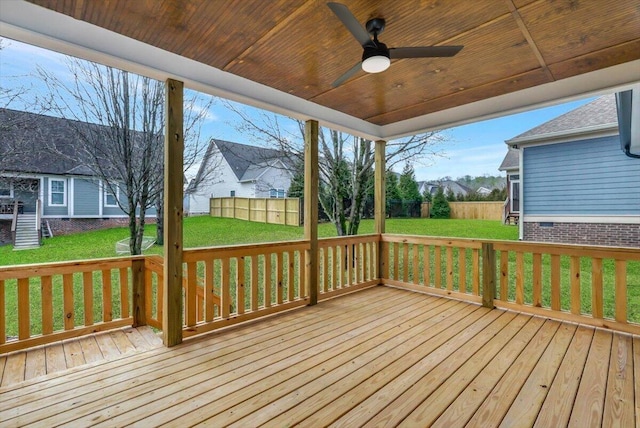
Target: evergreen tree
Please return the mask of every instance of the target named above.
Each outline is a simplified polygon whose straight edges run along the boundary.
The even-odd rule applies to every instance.
[[[450,207],[448,202],[441,187],[433,198],[433,202],[430,210],[432,218],[450,218]]]
[[[386,172],[385,187],[385,195],[386,201],[397,201],[402,199],[398,185],[398,179],[395,173],[390,170]]]
[[[401,175],[399,181],[398,188],[400,196],[403,201],[415,201],[422,202],[422,197],[419,191],[418,184],[415,179],[415,174],[413,166],[408,162],[407,162],[404,167]]]
[[[287,192],[287,197],[291,197],[304,198],[304,169],[302,165],[299,165],[295,170],[294,174],[292,178],[290,186]]]
[[[454,202],[456,201],[456,197],[454,193],[451,188],[448,188],[446,194],[446,200],[450,202]]]

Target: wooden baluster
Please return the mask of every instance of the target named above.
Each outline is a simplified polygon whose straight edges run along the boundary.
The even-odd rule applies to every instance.
[[[290,302],[295,300],[295,287],[294,289],[295,283],[294,279],[295,267],[295,252],[290,251],[287,258],[288,264],[288,277],[287,281],[288,301]],[[325,268],[325,276],[326,278],[327,272]],[[327,248],[323,249],[326,253]],[[328,278],[326,280],[328,283]]]
[[[430,245],[425,244],[423,247],[423,282],[426,287],[431,287],[431,249]]]
[[[592,314],[593,318],[599,319],[603,319],[603,281],[602,258],[592,258]]]
[[[524,302],[524,253],[520,251],[516,253],[516,293],[515,300],[516,304],[522,305]]]
[[[542,255],[538,253],[533,253],[533,261],[532,272],[533,276],[532,293],[532,305],[535,307],[542,307]]]
[[[121,314],[121,318],[127,318],[130,316],[129,303],[129,289],[128,268],[122,268],[119,270],[120,288],[120,292]]]
[[[552,253],[551,258],[551,263],[550,267],[551,273],[551,309],[557,311],[561,310],[560,287],[561,265],[560,260],[560,256]]]
[[[441,247],[437,244],[434,249],[435,254],[434,255],[434,260],[435,282],[435,287],[439,289],[442,288],[442,278],[441,251]]]
[[[236,299],[236,311],[239,315],[245,313],[245,280],[246,282],[245,273],[245,257],[237,257],[237,273],[236,290],[237,294]]]
[[[473,249],[472,254],[472,286],[474,295],[480,295],[479,287],[480,279],[480,266],[479,249]]]
[[[5,280],[0,279],[0,344],[4,344],[6,341],[7,332],[6,331],[6,311],[5,307],[6,303],[5,296]]]
[[[265,258],[264,271],[264,307],[267,308],[272,305],[271,287],[272,279],[272,254],[268,253],[263,257]]]
[[[186,301],[185,308],[186,312],[185,319],[186,326],[194,326],[197,321],[197,314],[196,310],[197,306],[197,267],[196,262],[187,262],[186,277],[186,290],[185,297]]]
[[[345,258],[344,256],[345,268],[344,272],[345,274],[345,278],[344,287],[348,287],[353,284],[352,277],[352,262],[353,258],[352,249],[351,245],[346,245],[342,248],[345,248]]]
[[[337,246],[332,248],[333,262],[333,289],[335,290],[341,288],[342,280],[341,272],[342,272],[341,264],[342,259],[341,254],[337,253],[341,252]]]
[[[321,251],[319,249],[319,254],[322,259],[322,278],[321,289],[325,294],[330,288],[328,273],[329,271],[329,264],[328,247],[324,247]]]
[[[364,243],[361,243],[357,245],[358,251],[358,256],[357,260],[358,268],[359,278],[358,282],[360,283],[364,282],[365,274],[365,258],[364,254],[365,252],[365,248]]]
[[[19,340],[28,339],[30,336],[30,303],[29,282],[29,278],[19,278],[17,282],[18,290],[18,336]]]
[[[447,279],[446,277],[447,290],[452,291],[453,289],[453,247],[446,247],[446,254],[447,258],[446,263],[446,269]]]
[[[214,259],[207,259],[204,263],[204,285],[205,300],[204,304],[205,308],[204,313],[204,321],[209,322],[213,320],[215,316],[215,305],[216,299],[215,299],[214,276]]]
[[[615,320],[620,323],[627,324],[627,277],[626,270],[627,262],[624,260],[615,260]]]
[[[75,316],[74,309],[73,281],[73,274],[63,274],[63,297],[64,319],[64,330],[72,330],[75,324],[74,317]]]
[[[83,272],[82,279],[83,277],[83,292],[84,314],[84,325],[89,326],[93,325],[93,304],[94,300],[93,291],[93,272]]]
[[[570,290],[571,301],[570,306],[572,314],[579,315],[581,312],[581,305],[580,282],[580,257],[576,256],[572,256],[570,259]]]
[[[393,258],[394,260],[393,265],[392,276],[393,274],[393,279],[398,280],[400,280],[399,269],[399,243],[395,242],[389,244],[393,245]]]
[[[509,285],[509,252],[503,249],[500,253],[500,300],[505,301],[509,301],[508,287]]]
[[[307,298],[309,295],[308,287],[305,280],[306,260],[306,251],[301,251],[299,258],[300,262],[299,263],[299,277],[298,279],[300,298]]]
[[[412,247],[412,263],[413,267],[412,272],[412,280],[413,284],[419,284],[420,280],[419,275],[419,253],[420,253],[418,244],[413,244]]]
[[[42,310],[42,334],[45,335],[53,333],[53,297],[52,293],[53,289],[52,284],[52,277],[48,275],[41,277],[41,296],[42,300],[41,304]]]
[[[145,307],[145,312],[146,320],[153,320],[153,278],[154,274],[149,268],[146,261],[143,262],[144,270],[144,274],[145,300],[146,298]]]
[[[231,304],[230,289],[230,259],[226,257],[222,259],[222,265],[220,279],[221,277],[221,317],[224,319],[228,319],[230,316],[230,308]]]
[[[112,300],[112,285],[111,270],[105,269],[101,271],[102,281],[103,305],[103,322],[112,321],[113,317]]]
[[[252,256],[251,259],[251,311],[257,311],[259,306],[258,296],[259,282],[259,256]]]
[[[363,266],[363,281],[368,281],[372,279],[371,260],[371,242],[364,243],[363,252],[364,259]]]
[[[458,248],[458,288],[459,292],[465,293],[467,292],[466,277],[466,248]]]
[[[278,251],[276,259],[276,277],[277,281],[276,296],[276,301],[277,305],[281,305],[283,302],[283,251]]]
[[[403,275],[402,273],[403,282],[407,283],[408,281],[409,268],[410,270],[409,261],[409,244],[405,242],[404,244],[403,242],[403,250],[402,267]]]

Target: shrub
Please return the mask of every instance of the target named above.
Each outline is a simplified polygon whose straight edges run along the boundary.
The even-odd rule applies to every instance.
[[[441,187],[433,198],[431,209],[430,208],[432,218],[440,218],[438,219],[450,218],[450,206]]]

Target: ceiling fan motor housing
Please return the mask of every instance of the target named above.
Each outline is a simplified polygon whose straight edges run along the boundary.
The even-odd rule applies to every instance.
[[[382,72],[388,68],[390,64],[390,55],[387,47],[384,43],[378,42],[376,44],[372,43],[364,46],[362,58],[362,67],[365,72],[374,73]]]

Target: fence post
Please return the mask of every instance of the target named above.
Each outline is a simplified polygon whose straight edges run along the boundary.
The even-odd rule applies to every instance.
[[[492,309],[494,308],[494,300],[496,293],[496,276],[495,253],[492,243],[486,243],[482,243],[482,280],[483,284],[482,293],[482,306]]]
[[[147,324],[146,315],[146,297],[145,293],[146,287],[146,271],[144,258],[140,258],[132,260],[132,295],[133,317],[133,321],[132,326],[135,327],[142,326]]]

